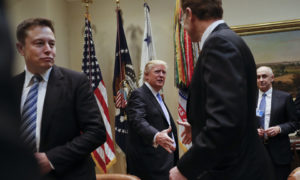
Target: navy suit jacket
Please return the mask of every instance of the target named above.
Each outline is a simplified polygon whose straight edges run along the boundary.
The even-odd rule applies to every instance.
[[[259,139],[257,134],[255,113],[257,97],[256,72],[256,66],[252,55],[249,49],[243,40],[224,23],[217,26],[205,42],[196,65],[189,89],[189,94],[187,104],[187,119],[192,128],[192,147],[182,156],[177,165],[180,172],[189,179],[226,180],[269,180],[274,179],[272,176],[272,165],[267,153]]]
[[[296,131],[299,127],[299,122],[296,113],[295,105],[293,101],[292,97],[289,93],[273,89],[272,93],[271,108],[271,112],[269,126],[270,127],[279,125],[281,129],[281,133],[274,137],[269,137],[267,146],[271,157],[274,163],[278,165],[285,165],[291,163],[292,157],[290,146],[290,142],[288,134]]]
[[[90,180],[95,180],[95,174],[94,163],[90,155],[92,151],[105,142],[106,138],[106,131],[94,96],[90,87],[89,83],[85,74],[69,70],[61,67],[54,66],[50,74],[45,97],[43,109],[40,139],[40,152],[45,152],[48,158],[53,165],[55,169],[45,176],[44,179],[75,180],[79,180],[83,179]],[[19,108],[21,99],[25,76],[25,71],[13,78],[17,97],[18,106]]]
[[[128,118],[128,128],[127,147],[126,156],[128,173],[136,175],[144,180],[166,180],[169,176],[169,170],[176,164],[178,157],[178,149],[177,132],[176,127],[170,112],[169,113],[172,130],[177,146],[176,151],[171,154],[159,145],[157,148],[153,147],[153,140],[156,133],[168,128],[169,125],[161,107],[149,88],[144,84],[143,86],[132,92],[126,110]],[[171,133],[169,135],[171,138]]]

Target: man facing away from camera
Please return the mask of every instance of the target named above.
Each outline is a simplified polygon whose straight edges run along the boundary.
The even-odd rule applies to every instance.
[[[184,27],[194,42],[201,42],[200,47],[201,52],[197,62],[189,89],[187,104],[187,119],[190,126],[185,125],[186,129],[191,128],[192,140],[192,146],[181,158],[178,162],[176,167],[172,168],[170,172],[170,180],[177,180],[193,179],[218,180],[273,180],[273,173],[270,159],[257,134],[255,113],[257,97],[256,70],[254,59],[248,47],[242,39],[228,27],[222,18],[223,14],[222,4],[222,0],[181,0],[183,15],[183,21]]]

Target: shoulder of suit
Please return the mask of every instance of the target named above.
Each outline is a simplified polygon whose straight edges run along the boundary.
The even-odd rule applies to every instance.
[[[143,85],[142,87],[136,88],[136,89],[131,92],[135,94],[140,94],[144,92]]]
[[[144,85],[140,87],[135,89],[135,90],[132,91],[132,95],[135,94],[133,95],[138,96],[144,99],[145,98],[149,97],[145,95],[148,93],[149,90],[151,92],[146,85]]]
[[[58,66],[53,66],[53,70],[58,71],[59,71],[64,75],[75,77],[85,76],[85,74],[81,72],[79,72],[66,68]]]
[[[25,78],[25,71],[23,71],[23,72],[16,75],[12,77],[12,81],[16,81],[20,79]]]
[[[228,28],[224,28],[213,32],[211,34],[207,39],[205,44],[210,43],[214,43],[212,44],[219,42],[225,42],[232,45],[236,46],[237,43],[241,43],[240,42],[242,39],[234,32],[230,29]]]
[[[273,89],[273,93],[278,95],[285,96],[290,96],[291,94],[287,92],[279,90],[277,90]]]

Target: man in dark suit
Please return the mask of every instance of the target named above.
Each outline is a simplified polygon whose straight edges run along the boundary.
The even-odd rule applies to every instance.
[[[288,134],[296,131],[299,127],[299,122],[297,118],[295,106],[291,95],[285,92],[273,89],[272,84],[274,77],[271,67],[262,66],[257,69],[257,84],[259,89],[259,93],[257,107],[257,114],[260,126],[259,125],[258,132],[259,136],[261,137],[268,152],[272,160],[277,180],[286,180],[288,176],[291,171],[290,167],[292,158],[290,147],[290,142]]]
[[[178,159],[178,154],[177,131],[171,115],[166,105],[161,98],[159,91],[163,88],[166,76],[166,62],[159,60],[152,60],[146,64],[144,72],[144,84],[139,88],[133,91],[129,100],[126,111],[128,116],[128,121],[129,127],[128,127],[127,150],[126,152],[127,168],[128,173],[135,175],[144,180],[167,180],[169,175],[169,171],[176,163]]]
[[[93,160],[90,155],[93,150],[104,142],[106,138],[105,129],[95,98],[91,90],[87,77],[83,74],[53,65],[56,53],[55,42],[54,29],[51,21],[43,18],[36,18],[34,19],[28,19],[19,24],[17,28],[17,37],[18,41],[17,46],[19,53],[24,57],[26,66],[24,72],[14,77],[13,81],[17,95],[18,108],[20,106],[21,137],[27,143],[29,148],[33,151],[39,165],[42,174],[44,175],[44,179],[75,180],[96,180]]]
[[[187,104],[187,119],[191,126],[192,134],[192,147],[181,157],[176,166],[170,172],[170,180],[187,179],[228,180],[273,180],[272,173],[272,166],[268,155],[257,135],[255,113],[257,92],[256,79],[256,69],[253,57],[249,49],[243,40],[226,25],[222,18],[223,12],[221,0],[182,0],[183,23],[193,42],[201,42],[200,46],[201,52],[197,62],[189,89]]]

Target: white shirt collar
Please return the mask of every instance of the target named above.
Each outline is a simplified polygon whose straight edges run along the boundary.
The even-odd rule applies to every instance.
[[[29,87],[28,86],[31,80],[34,75],[35,74],[33,74],[28,70],[26,64],[25,66],[25,87]],[[51,70],[52,70],[52,67],[48,69],[45,73],[39,75],[42,77],[42,81],[48,82]]]
[[[270,96],[272,93],[272,86],[268,91],[264,92],[263,93],[260,89],[259,92],[259,97],[263,96],[261,95],[264,94],[265,92],[266,96]]]
[[[153,89],[151,85],[147,82],[145,82],[145,84],[150,90],[155,97],[156,97],[158,92]]]
[[[222,20],[218,20],[209,25],[205,31],[204,32],[201,38],[200,46],[200,50],[202,50],[202,48],[205,42],[208,37],[216,27],[220,24],[224,23],[226,21]]]

